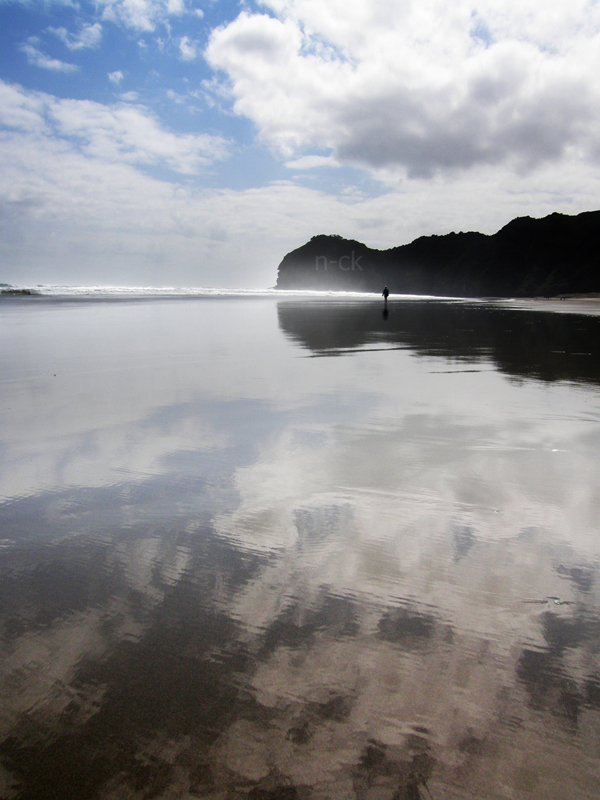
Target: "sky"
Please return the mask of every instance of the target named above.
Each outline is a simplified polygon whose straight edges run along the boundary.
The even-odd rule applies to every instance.
[[[516,216],[541,217],[553,212],[572,214],[600,208],[600,2],[596,0],[377,0],[262,0],[256,3],[215,0],[0,0],[0,282],[23,285],[48,284],[267,288],[275,283],[277,266],[285,254],[319,233],[338,234],[383,249],[426,235],[473,229],[492,234]]]

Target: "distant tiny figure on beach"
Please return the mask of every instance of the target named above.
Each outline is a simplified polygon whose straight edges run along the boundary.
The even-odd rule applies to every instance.
[[[383,290],[382,295],[384,298],[385,304],[387,304],[387,302],[389,294],[389,290],[387,286],[388,285],[386,285]]]

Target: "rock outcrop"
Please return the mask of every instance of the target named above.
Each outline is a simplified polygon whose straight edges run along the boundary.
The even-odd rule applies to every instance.
[[[494,235],[466,232],[421,237],[408,244],[385,250],[372,249],[360,242],[336,236],[318,235],[301,247],[287,254],[279,265],[276,289],[380,291],[386,283],[392,293],[462,297],[524,297],[600,293],[600,210],[572,216],[555,213],[541,219],[526,217],[514,219]]]

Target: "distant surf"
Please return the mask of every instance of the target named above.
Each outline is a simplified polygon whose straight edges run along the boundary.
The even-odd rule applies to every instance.
[[[290,297],[325,298],[329,297],[348,298],[372,298],[378,296],[378,293],[369,292],[335,291],[265,289],[168,287],[93,286],[45,285],[13,285],[4,283],[0,285],[0,297],[43,297],[61,299],[137,299],[174,298],[245,297]],[[428,299],[424,296],[405,296],[417,299]]]

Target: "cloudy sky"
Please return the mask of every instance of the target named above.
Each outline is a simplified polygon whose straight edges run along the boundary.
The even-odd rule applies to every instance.
[[[418,235],[463,230],[494,232],[515,216],[578,212],[600,208],[600,4],[594,0],[377,0],[94,0],[0,0],[0,185],[1,203],[0,282],[262,288],[273,285],[282,255],[317,233],[338,233],[383,248],[410,241]]]

